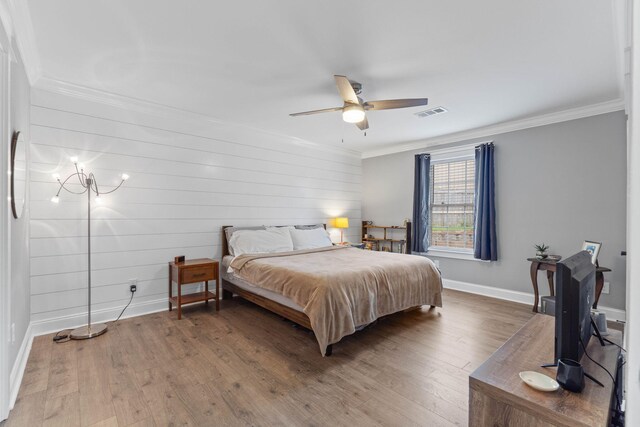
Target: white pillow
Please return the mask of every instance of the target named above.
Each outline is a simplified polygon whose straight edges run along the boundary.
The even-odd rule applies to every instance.
[[[291,229],[289,230],[293,244],[294,250],[311,249],[332,246],[332,243],[328,232],[323,228],[317,228],[313,229]]]
[[[274,228],[267,230],[237,230],[232,235],[229,244],[235,257],[245,254],[284,252],[293,250],[292,238],[288,229],[280,229]]]

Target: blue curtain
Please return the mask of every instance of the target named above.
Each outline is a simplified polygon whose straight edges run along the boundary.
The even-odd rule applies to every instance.
[[[413,217],[413,230],[411,246],[413,252],[426,252],[429,245],[430,223],[429,215],[430,175],[430,154],[417,154],[415,157],[414,180]]]
[[[475,148],[475,230],[474,257],[478,259],[484,260],[497,261],[496,213],[495,206],[494,147],[493,143],[481,144]]]

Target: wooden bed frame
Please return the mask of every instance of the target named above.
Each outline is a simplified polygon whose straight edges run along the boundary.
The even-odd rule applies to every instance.
[[[232,283],[221,278],[222,298],[224,300],[233,298],[233,293],[242,298],[247,300],[287,319],[313,332],[309,318],[305,313],[298,311],[272,300],[239,287]],[[226,235],[226,229],[234,226],[222,226],[221,238],[222,242],[222,257],[230,255],[228,243]],[[333,348],[333,344],[329,344],[326,349],[326,356],[331,356]],[[408,308],[402,311],[407,312],[420,308],[420,306]],[[323,225],[326,230],[326,224],[323,224]],[[436,307],[432,305],[431,308]]]
[[[221,278],[222,296],[223,300],[232,298],[234,294],[285,318],[307,329],[312,331],[310,320],[306,314],[298,311],[272,300],[239,287],[234,284]],[[230,255],[226,233],[226,229],[234,226],[222,226],[222,257]],[[326,355],[331,356],[333,347],[331,343],[326,350]],[[326,230],[326,224],[323,225]]]

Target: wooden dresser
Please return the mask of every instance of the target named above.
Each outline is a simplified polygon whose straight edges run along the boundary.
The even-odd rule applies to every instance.
[[[604,384],[604,389],[587,379],[584,391],[578,394],[559,389],[555,392],[541,392],[528,387],[519,377],[519,372],[528,370],[543,373],[553,378],[556,374],[556,368],[540,368],[542,364],[554,362],[555,317],[537,314],[522,328],[477,369],[469,376],[469,426],[604,426],[608,424],[610,404],[614,387],[611,378],[599,367],[583,355],[581,362],[585,370]],[[594,336],[587,346],[588,355],[603,365],[615,376],[618,356],[620,352],[619,348],[613,345],[602,347]],[[620,331],[611,330],[608,339],[619,344],[622,340]]]

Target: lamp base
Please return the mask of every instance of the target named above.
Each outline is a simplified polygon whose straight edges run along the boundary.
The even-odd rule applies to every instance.
[[[108,328],[106,324],[94,324],[90,326],[84,326],[76,329],[71,332],[70,337],[72,339],[77,340],[94,338],[107,332],[107,328]]]

